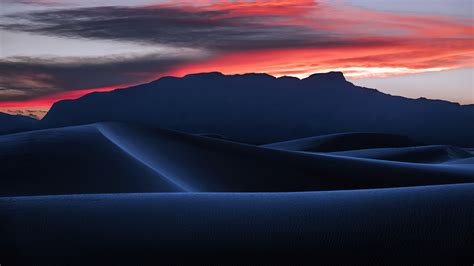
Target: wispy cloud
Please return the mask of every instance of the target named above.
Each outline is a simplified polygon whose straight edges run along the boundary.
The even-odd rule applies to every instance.
[[[225,9],[213,10],[209,8],[181,8],[165,6],[153,6],[151,7],[101,7],[57,10],[53,11],[44,11],[11,15],[10,18],[18,20],[27,20],[29,23],[3,24],[2,28],[13,31],[23,31],[58,36],[138,42],[149,44],[160,44],[184,47],[197,47],[229,52],[229,51],[292,47],[325,46],[335,44],[343,41],[328,32],[310,30],[306,25],[299,25],[283,24],[281,20],[287,16],[270,14],[239,14],[234,11]],[[274,24],[279,24],[277,28]]]
[[[160,75],[160,74],[171,70],[184,62],[189,62],[189,58],[171,58],[160,55],[148,55],[146,56],[131,58],[124,57],[104,58],[51,58],[47,59],[29,58],[18,57],[0,61],[0,72],[2,75],[0,78],[0,90],[1,101],[7,102],[12,101],[18,101],[32,99],[65,91],[81,90],[118,85],[122,85],[138,83]]]

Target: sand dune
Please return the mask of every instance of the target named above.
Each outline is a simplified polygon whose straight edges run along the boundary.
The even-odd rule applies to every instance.
[[[457,147],[442,145],[431,145],[429,146],[422,146],[398,148],[390,148],[368,149],[339,152],[334,152],[332,154],[345,156],[383,160],[422,163],[438,163],[447,162],[455,160],[459,160],[474,157],[469,151]]]
[[[203,136],[119,123],[98,123],[87,125],[34,131],[0,136],[0,215],[0,245],[2,264],[49,265],[119,264],[125,265],[193,263],[197,261],[218,264],[302,264],[302,260],[324,264],[386,264],[403,265],[407,262],[419,264],[457,264],[470,261],[472,223],[474,219],[474,165],[472,150],[448,146],[418,146],[405,137],[371,133],[352,133],[309,138],[262,146],[244,144],[217,138],[211,134]]]
[[[102,135],[95,125],[87,125],[56,129],[43,130],[3,136],[0,139],[0,195],[36,195],[59,194],[120,192],[183,191],[181,189],[161,176],[154,170],[124,152]]]
[[[94,193],[186,191],[191,192],[265,192],[339,190],[430,185],[474,182],[474,169],[455,164],[444,164],[412,163],[383,160],[373,155],[374,151],[365,151],[365,157],[375,157],[370,159],[362,158],[364,151],[360,151],[354,157],[347,154],[297,152],[243,144],[160,129],[153,129],[116,123],[102,123],[90,125],[38,131],[4,136],[0,138],[0,155],[5,166],[0,169],[0,187],[1,195],[32,195]],[[419,152],[424,156],[428,152],[436,153],[437,150],[423,149],[406,155],[408,161]]]
[[[445,167],[437,165],[415,164],[356,158],[351,158],[329,154],[308,154],[270,149],[189,135],[176,132],[108,123],[99,125],[101,132],[115,143],[124,149],[136,154],[151,165],[159,168],[159,172],[178,183],[183,184],[190,191],[295,191],[347,189],[423,185],[468,182],[474,182],[474,172],[453,167]]]
[[[461,165],[461,164],[466,166],[473,167],[474,167],[474,156],[472,157],[463,159],[459,159],[455,160],[447,161],[446,164],[456,164]]]
[[[0,135],[13,133],[32,130],[39,128],[39,121],[33,118],[27,116],[17,115],[12,115],[0,112]]]
[[[3,232],[0,243],[3,252],[7,251],[10,257],[21,256],[25,264],[87,264],[102,258],[106,264],[177,264],[181,262],[211,262],[219,264],[234,264],[239,261],[244,264],[307,263],[313,266],[316,261],[322,264],[404,265],[408,262],[418,265],[461,265],[466,262],[470,263],[472,240],[468,232],[472,232],[474,192],[474,184],[463,184],[391,189],[380,189],[345,191],[286,193],[170,193],[90,195],[0,198],[0,211],[5,219],[1,221]]]
[[[319,136],[305,138],[269,144],[261,145],[268,148],[295,151],[330,152],[363,149],[376,148],[405,147],[417,145],[416,142],[406,137],[392,134],[368,133],[341,133],[337,134],[334,134]]]

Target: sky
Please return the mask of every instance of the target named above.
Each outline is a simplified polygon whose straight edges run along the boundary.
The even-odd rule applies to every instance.
[[[474,1],[468,0],[238,0],[231,1],[217,0],[137,0],[133,1],[115,0],[0,0],[0,112],[28,115],[41,118],[54,102],[63,99],[73,99],[94,91],[106,91],[151,81],[167,75],[182,76],[191,73],[217,71],[227,74],[258,72],[279,76],[287,75],[302,78],[314,73],[342,70],[348,80],[358,85],[377,89],[386,93],[413,98],[421,97],[446,100],[463,104],[474,104]]]

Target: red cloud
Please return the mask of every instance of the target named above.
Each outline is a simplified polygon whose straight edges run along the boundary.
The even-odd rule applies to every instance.
[[[180,0],[176,1],[167,2],[153,6],[151,8],[156,7],[160,8],[165,7],[177,7],[184,8],[191,11],[196,10],[203,11],[201,10],[216,11],[225,11],[234,16],[264,15],[273,16],[298,16],[308,14],[317,6],[317,2],[313,0],[264,0],[248,1],[244,0],[230,1],[219,1],[197,0]]]
[[[83,90],[79,90],[71,91],[56,93],[56,94],[31,100],[25,101],[18,101],[4,102],[0,103],[0,109],[8,108],[12,108],[16,109],[21,108],[48,108],[52,106],[52,104],[58,101],[68,99],[76,99],[86,94],[94,92],[105,92],[114,90],[120,87],[104,87],[100,88],[95,88]]]
[[[208,61],[185,66],[169,74],[182,75],[193,72],[210,71],[217,70],[230,74],[248,72],[264,72],[276,75],[288,75],[305,76],[314,72],[336,70],[342,70],[350,77],[356,78],[371,77],[378,77],[444,70],[474,66],[474,29],[472,20],[430,15],[397,14],[385,12],[380,12],[354,7],[317,4],[313,1],[257,1],[253,3],[222,3],[204,6],[210,10],[230,10],[234,15],[261,14],[277,14],[285,18],[277,21],[275,27],[279,24],[305,25],[316,31],[325,31],[344,40],[335,47],[329,43],[327,47],[303,48],[290,48],[243,52],[231,54],[222,54]],[[263,12],[267,7],[270,11],[272,7],[278,7],[285,11],[275,12]]]

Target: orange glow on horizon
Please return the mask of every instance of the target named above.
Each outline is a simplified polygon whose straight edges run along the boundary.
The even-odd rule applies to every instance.
[[[112,91],[116,89],[121,88],[121,86],[115,87],[106,87],[90,89],[61,92],[53,95],[25,101],[0,102],[0,109],[5,109],[10,108],[14,109],[25,108],[49,108],[56,102],[62,100],[70,100],[77,99],[87,94],[94,92],[103,92]]]
[[[468,60],[461,62],[448,62],[442,59],[447,56],[442,47],[425,54],[422,47],[415,48],[408,45],[396,44],[392,46],[370,47],[351,47],[308,49],[291,49],[271,50],[230,54],[225,54],[210,60],[194,64],[185,65],[166,74],[176,76],[182,76],[193,73],[219,71],[225,74],[241,74],[251,72],[267,73],[276,76],[292,76],[303,78],[315,73],[322,73],[332,71],[342,71],[346,77],[354,79],[403,75],[447,70],[470,67],[474,67],[474,61]],[[468,47],[460,46],[458,52],[460,56],[469,53],[474,53],[474,47]],[[452,54],[457,51],[447,51]],[[400,54],[406,54],[400,58]]]

